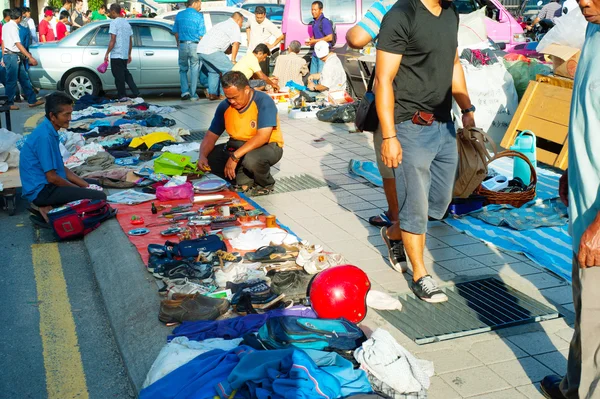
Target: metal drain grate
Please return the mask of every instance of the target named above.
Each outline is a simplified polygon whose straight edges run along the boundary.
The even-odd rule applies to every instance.
[[[190,135],[183,136],[184,141],[189,142],[202,141],[206,133],[206,131],[202,130],[192,130],[191,132],[190,130]]]
[[[449,299],[447,302],[439,304],[429,304],[420,300],[412,294],[399,297],[403,307],[403,311],[378,311],[380,315],[418,344],[423,344],[456,338],[522,324],[558,318],[560,314],[555,310],[537,301],[494,278],[488,278],[479,280],[456,284],[455,286],[443,288]]]
[[[275,188],[273,194],[277,194],[291,192],[300,191],[304,190],[317,188],[328,187],[328,183],[325,182],[307,174],[301,174],[297,175],[285,177],[276,179]]]

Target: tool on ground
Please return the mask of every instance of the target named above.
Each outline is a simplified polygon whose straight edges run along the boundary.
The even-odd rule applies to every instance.
[[[151,207],[151,213],[153,214],[157,214],[158,211],[154,203],[155,202],[152,202]]]
[[[139,236],[147,234],[151,231],[150,230],[146,228],[137,228],[139,229],[134,229],[129,231],[128,234],[132,236]]]

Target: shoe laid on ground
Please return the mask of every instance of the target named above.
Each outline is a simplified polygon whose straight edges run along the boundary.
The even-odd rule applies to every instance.
[[[308,287],[313,276],[307,273],[303,270],[296,271],[271,272],[267,275],[271,278],[271,289],[276,295],[285,294],[287,299],[291,299],[296,301],[300,301],[308,296]]]
[[[188,321],[207,320],[211,321],[216,319],[222,315],[227,309],[222,313],[218,308],[222,308],[226,305],[222,304],[219,307],[215,306],[205,306],[205,301],[195,296],[193,297],[184,297],[183,299],[171,300],[162,300],[158,317],[161,322],[166,323],[180,323],[184,321]],[[229,305],[226,300],[227,308]]]
[[[20,109],[19,107],[15,105],[11,105],[10,108],[11,111],[15,111]]]
[[[408,270],[408,266],[407,259],[402,241],[389,239],[387,232],[387,227],[382,227],[381,231],[381,236],[386,245],[388,249],[388,257],[390,264],[395,270],[399,272],[404,273]]]
[[[29,107],[32,108],[39,106],[44,104],[45,102],[45,101],[41,99],[39,100],[38,100],[34,103],[33,104],[29,104]]]
[[[30,215],[29,217],[32,223],[37,226],[41,228],[47,229],[51,229],[51,225],[47,222],[45,221],[41,215],[40,216]]]
[[[162,273],[161,277],[171,280],[172,279],[186,278],[190,279],[199,280],[203,280],[211,277],[213,274],[212,266],[204,264],[183,264],[173,268],[169,269]],[[161,273],[154,273],[155,276]]]
[[[191,97],[189,93],[185,93],[185,94],[181,96],[181,99],[185,101],[185,100],[189,100]]]
[[[194,294],[174,294],[172,300],[176,301],[180,300],[184,301],[191,300],[195,301],[198,305],[210,308],[215,308],[221,315],[228,311],[230,304],[227,299],[209,297],[198,293]]]
[[[411,288],[415,295],[425,302],[432,303],[439,303],[447,301],[448,299],[447,295],[439,289],[436,281],[430,275],[426,275],[416,281],[412,281]]]
[[[555,375],[548,375],[542,380],[540,385],[540,389],[544,397],[551,399],[566,399],[561,390],[560,389],[560,384],[562,380],[561,376]]]
[[[299,254],[296,260],[297,264],[302,266],[307,273],[313,275],[331,267],[341,265],[347,263],[346,259],[342,255],[319,252],[308,253],[305,249],[301,249]],[[299,263],[299,258],[302,258]]]
[[[186,295],[201,294],[205,295],[215,291],[217,287],[213,284],[207,283],[197,283],[193,282],[186,278],[182,279],[166,280],[166,285],[164,290],[158,292],[164,294],[169,299],[174,299],[174,296],[179,295]]]

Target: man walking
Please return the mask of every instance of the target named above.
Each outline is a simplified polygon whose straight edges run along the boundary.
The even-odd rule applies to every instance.
[[[311,23],[312,29],[312,36],[304,42],[310,46],[315,46],[316,43],[320,41],[324,41],[328,43],[330,48],[333,46],[334,38],[333,23],[323,15],[323,3],[320,1],[314,1],[311,6],[311,12],[314,19]],[[313,52],[310,68],[310,73],[313,74],[319,73],[322,71],[324,64],[317,55]]]
[[[135,97],[139,97],[139,91],[127,66],[131,62],[132,40],[133,31],[129,23],[125,18],[121,17],[121,6],[113,3],[110,7],[110,16],[112,20],[109,28],[110,40],[105,57],[105,62],[109,61],[110,54],[110,65],[117,89],[119,99],[123,99],[127,97],[125,85],[126,82]]]
[[[259,44],[265,44],[271,51],[285,38],[281,31],[273,22],[266,18],[266,10],[264,6],[257,6],[254,12],[255,20],[251,21],[246,31],[248,42],[248,50],[254,51]],[[268,57],[260,63],[262,71],[267,77],[270,73],[269,67],[270,61],[270,57]]]
[[[21,42],[19,31],[19,26],[22,16],[21,10],[17,8],[10,10],[10,16],[11,20],[2,27],[2,42],[4,50],[3,59],[6,70],[6,93],[11,110],[19,110],[19,107],[14,105],[18,80],[30,106],[28,107],[37,107],[45,102],[42,100],[37,100],[34,90],[33,90],[29,76],[25,68],[25,62],[32,66],[36,66],[38,63],[27,50]]]
[[[451,115],[452,96],[463,111],[463,126],[474,127],[474,110],[468,94],[463,70],[457,53],[459,16],[451,3],[441,0],[399,0],[383,18],[377,49],[376,64],[376,106],[382,133],[381,157],[387,166],[394,168],[399,206],[399,221],[381,230],[383,240],[388,246],[391,264],[396,270],[405,271],[407,267],[404,247],[413,267],[412,291],[422,300],[433,303],[442,302],[448,299],[425,269],[424,254],[428,215],[438,220],[443,217],[451,200],[458,159],[455,130]]]
[[[215,25],[202,39],[198,45],[197,50],[199,58],[208,72],[208,96],[209,100],[216,100],[223,99],[223,91],[220,84],[220,77],[227,72],[231,70],[235,62],[241,41],[241,29],[244,19],[243,15],[238,12],[234,12],[231,17],[224,21]],[[231,61],[226,54],[230,52],[231,56]]]
[[[198,44],[206,32],[203,15],[200,13],[201,5],[201,0],[188,0],[187,8],[177,14],[172,30],[178,43],[179,51],[179,66],[181,90],[181,99],[187,100],[198,101],[197,88],[200,68],[197,50]],[[191,84],[188,83],[187,71],[190,71]]]
[[[600,138],[598,134],[600,127],[600,93],[597,89],[599,81],[600,45],[600,0],[579,0],[578,3],[588,24],[584,44],[577,67],[572,95],[569,129],[569,168],[560,180],[559,193],[563,202],[569,206],[569,216],[574,253],[573,257],[572,284],[575,314],[574,334],[570,346],[566,376],[562,378],[555,376],[548,376],[542,380],[541,390],[546,398],[557,399],[596,398],[600,397],[600,299],[600,246],[600,199],[597,194],[600,189]]]

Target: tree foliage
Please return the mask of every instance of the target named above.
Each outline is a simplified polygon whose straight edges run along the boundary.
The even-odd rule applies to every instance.
[[[105,5],[105,1],[103,0],[88,0],[88,6],[89,10],[95,11],[99,9],[101,7],[99,6]]]

